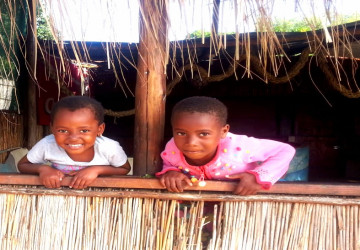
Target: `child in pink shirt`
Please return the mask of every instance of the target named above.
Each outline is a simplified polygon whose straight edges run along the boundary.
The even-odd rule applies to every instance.
[[[167,144],[161,155],[163,162],[163,170],[156,174],[162,184],[168,191],[177,192],[182,192],[187,186],[191,186],[195,183],[203,184],[205,179],[222,180],[230,180],[239,179],[239,184],[233,193],[243,195],[250,195],[255,194],[262,189],[268,189],[285,174],[295,153],[295,149],[291,145],[276,141],[233,134],[229,132],[229,126],[227,122],[227,107],[216,98],[195,96],[182,100],[174,106],[171,119],[173,133],[173,137]]]

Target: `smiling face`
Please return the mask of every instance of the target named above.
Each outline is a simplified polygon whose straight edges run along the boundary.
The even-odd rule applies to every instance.
[[[87,108],[82,108],[74,111],[71,111],[67,109],[59,109],[56,114],[51,125],[51,129],[57,144],[66,151],[67,155],[75,161],[79,161],[88,162],[92,160],[94,156],[94,146],[97,135],[101,135],[106,127],[104,123],[100,124],[95,118],[95,116],[91,109]]]
[[[207,113],[191,112],[178,112],[173,115],[172,120],[173,135],[175,143],[178,148],[183,154],[187,162],[191,165],[199,166],[204,165],[212,160],[215,156],[220,139],[225,138],[229,128],[228,124],[222,126],[216,116]]]

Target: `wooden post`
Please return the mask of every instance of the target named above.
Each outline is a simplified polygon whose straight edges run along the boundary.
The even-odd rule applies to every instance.
[[[134,175],[153,174],[161,169],[161,162],[160,153],[162,149],[164,130],[166,91],[165,61],[167,34],[166,22],[167,18],[166,6],[163,1],[151,0],[140,1],[140,39],[138,59],[138,69],[135,93],[135,119],[134,142]]]
[[[26,110],[27,114],[27,126],[23,126],[28,128],[27,131],[27,147],[30,149],[43,135],[43,131],[42,126],[37,125],[37,120],[36,97],[37,91],[36,74],[37,52],[36,39],[37,33],[36,26],[37,28],[36,19],[36,0],[29,0],[29,14],[27,30],[26,49],[26,58],[28,66],[28,79],[27,106]]]

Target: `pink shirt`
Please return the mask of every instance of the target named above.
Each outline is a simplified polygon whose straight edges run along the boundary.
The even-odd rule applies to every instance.
[[[209,162],[202,166],[192,166],[187,163],[183,155],[176,146],[173,138],[168,142],[164,150],[161,154],[163,161],[163,168],[161,172],[156,173],[157,177],[171,170],[185,173],[190,177],[219,180],[229,180],[224,176],[240,173],[247,172],[255,175],[258,183],[262,185],[264,189],[268,189],[285,174],[289,167],[289,164],[295,153],[295,149],[288,144],[276,141],[245,136],[228,133],[226,138],[220,140],[215,157]]]

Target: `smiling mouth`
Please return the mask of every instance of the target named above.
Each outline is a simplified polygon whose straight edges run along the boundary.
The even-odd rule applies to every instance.
[[[77,149],[82,147],[84,145],[82,144],[67,144],[67,148],[68,147],[72,149]]]

